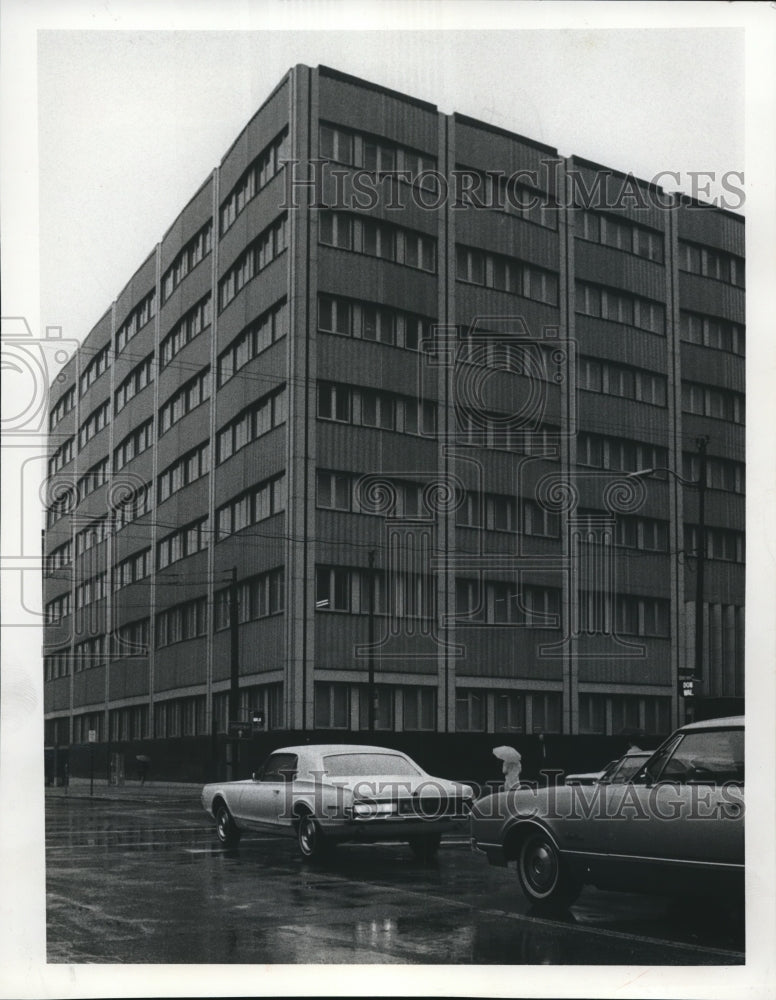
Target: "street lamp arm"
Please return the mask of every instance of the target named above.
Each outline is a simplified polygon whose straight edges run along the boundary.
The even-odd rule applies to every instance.
[[[652,467],[634,471],[627,474],[625,478],[645,477],[657,473],[665,473],[671,475],[680,483],[685,486],[692,488],[698,488],[701,484],[701,480],[690,480],[680,475],[674,470],[667,467]]]

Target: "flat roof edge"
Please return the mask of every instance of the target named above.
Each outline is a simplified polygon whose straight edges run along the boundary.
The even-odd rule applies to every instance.
[[[452,117],[456,122],[496,134],[510,139],[519,141],[538,150],[555,156],[559,155],[556,148],[518,133],[509,130],[454,111]]]
[[[343,72],[324,65],[320,65],[316,68],[319,75],[350,84],[385,95],[412,105],[433,113],[438,113],[438,107],[434,104],[358,77]]]

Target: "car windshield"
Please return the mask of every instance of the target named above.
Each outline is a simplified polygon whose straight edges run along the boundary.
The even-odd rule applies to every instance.
[[[399,776],[419,776],[423,773],[405,757],[394,754],[362,752],[364,753],[347,753],[323,756],[323,765],[329,777],[350,776],[378,776],[382,775]]]
[[[619,766],[608,776],[613,783],[625,782],[630,780],[636,773],[648,758],[647,754],[642,755],[635,755],[623,758],[619,763]]]
[[[734,730],[703,730],[686,733],[676,746],[659,775],[661,780],[684,782],[710,782],[719,783],[744,781],[744,733],[742,729]]]

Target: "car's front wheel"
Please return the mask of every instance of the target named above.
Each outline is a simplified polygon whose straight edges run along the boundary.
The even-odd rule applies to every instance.
[[[412,852],[417,859],[425,863],[432,861],[436,857],[441,841],[441,833],[433,833],[420,835],[409,838],[409,845]]]
[[[305,859],[314,860],[323,856],[326,852],[328,844],[315,817],[305,811],[300,817],[297,824],[297,839],[300,852]]]
[[[565,907],[573,903],[582,887],[570,877],[558,850],[551,838],[543,832],[531,833],[523,840],[519,850],[517,861],[518,878],[522,889],[527,898],[536,906]]]
[[[216,830],[219,841],[225,846],[229,847],[236,846],[240,841],[241,833],[235,824],[233,819],[225,803],[220,802],[215,810]]]

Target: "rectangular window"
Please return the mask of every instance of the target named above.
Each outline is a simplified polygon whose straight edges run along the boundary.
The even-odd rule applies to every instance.
[[[319,298],[319,320],[318,325],[319,329],[349,336],[352,331],[352,312],[349,301],[322,295]]]
[[[116,332],[115,355],[117,356],[121,353],[128,343],[150,320],[156,314],[156,293],[154,289],[145,296],[138,305],[133,308]]]
[[[402,689],[403,709],[403,728],[407,731],[434,731],[436,727],[436,689],[423,687],[407,687]]]
[[[314,693],[315,703],[314,708],[316,728],[331,729],[348,729],[350,725],[350,690],[347,684],[326,683],[316,682],[314,686]]]
[[[352,249],[352,219],[345,214],[328,211],[322,211],[319,217],[319,240],[323,244],[343,249]]]
[[[227,231],[252,199],[283,167],[287,154],[288,134],[285,130],[270,143],[252,162],[233,187],[221,206],[220,213],[221,236]]]
[[[485,713],[486,697],[483,692],[476,691],[458,690],[456,694],[456,731],[485,731]]]
[[[495,719],[495,730],[502,732],[525,733],[525,716],[526,710],[525,697],[522,693],[514,692],[501,692],[497,691],[494,695]]]
[[[326,509],[332,509],[346,511],[351,510],[351,476],[347,473],[331,472],[319,469],[317,473],[317,506]]]
[[[316,610],[323,611],[351,611],[351,575],[349,569],[324,567],[319,566],[316,570]]]

